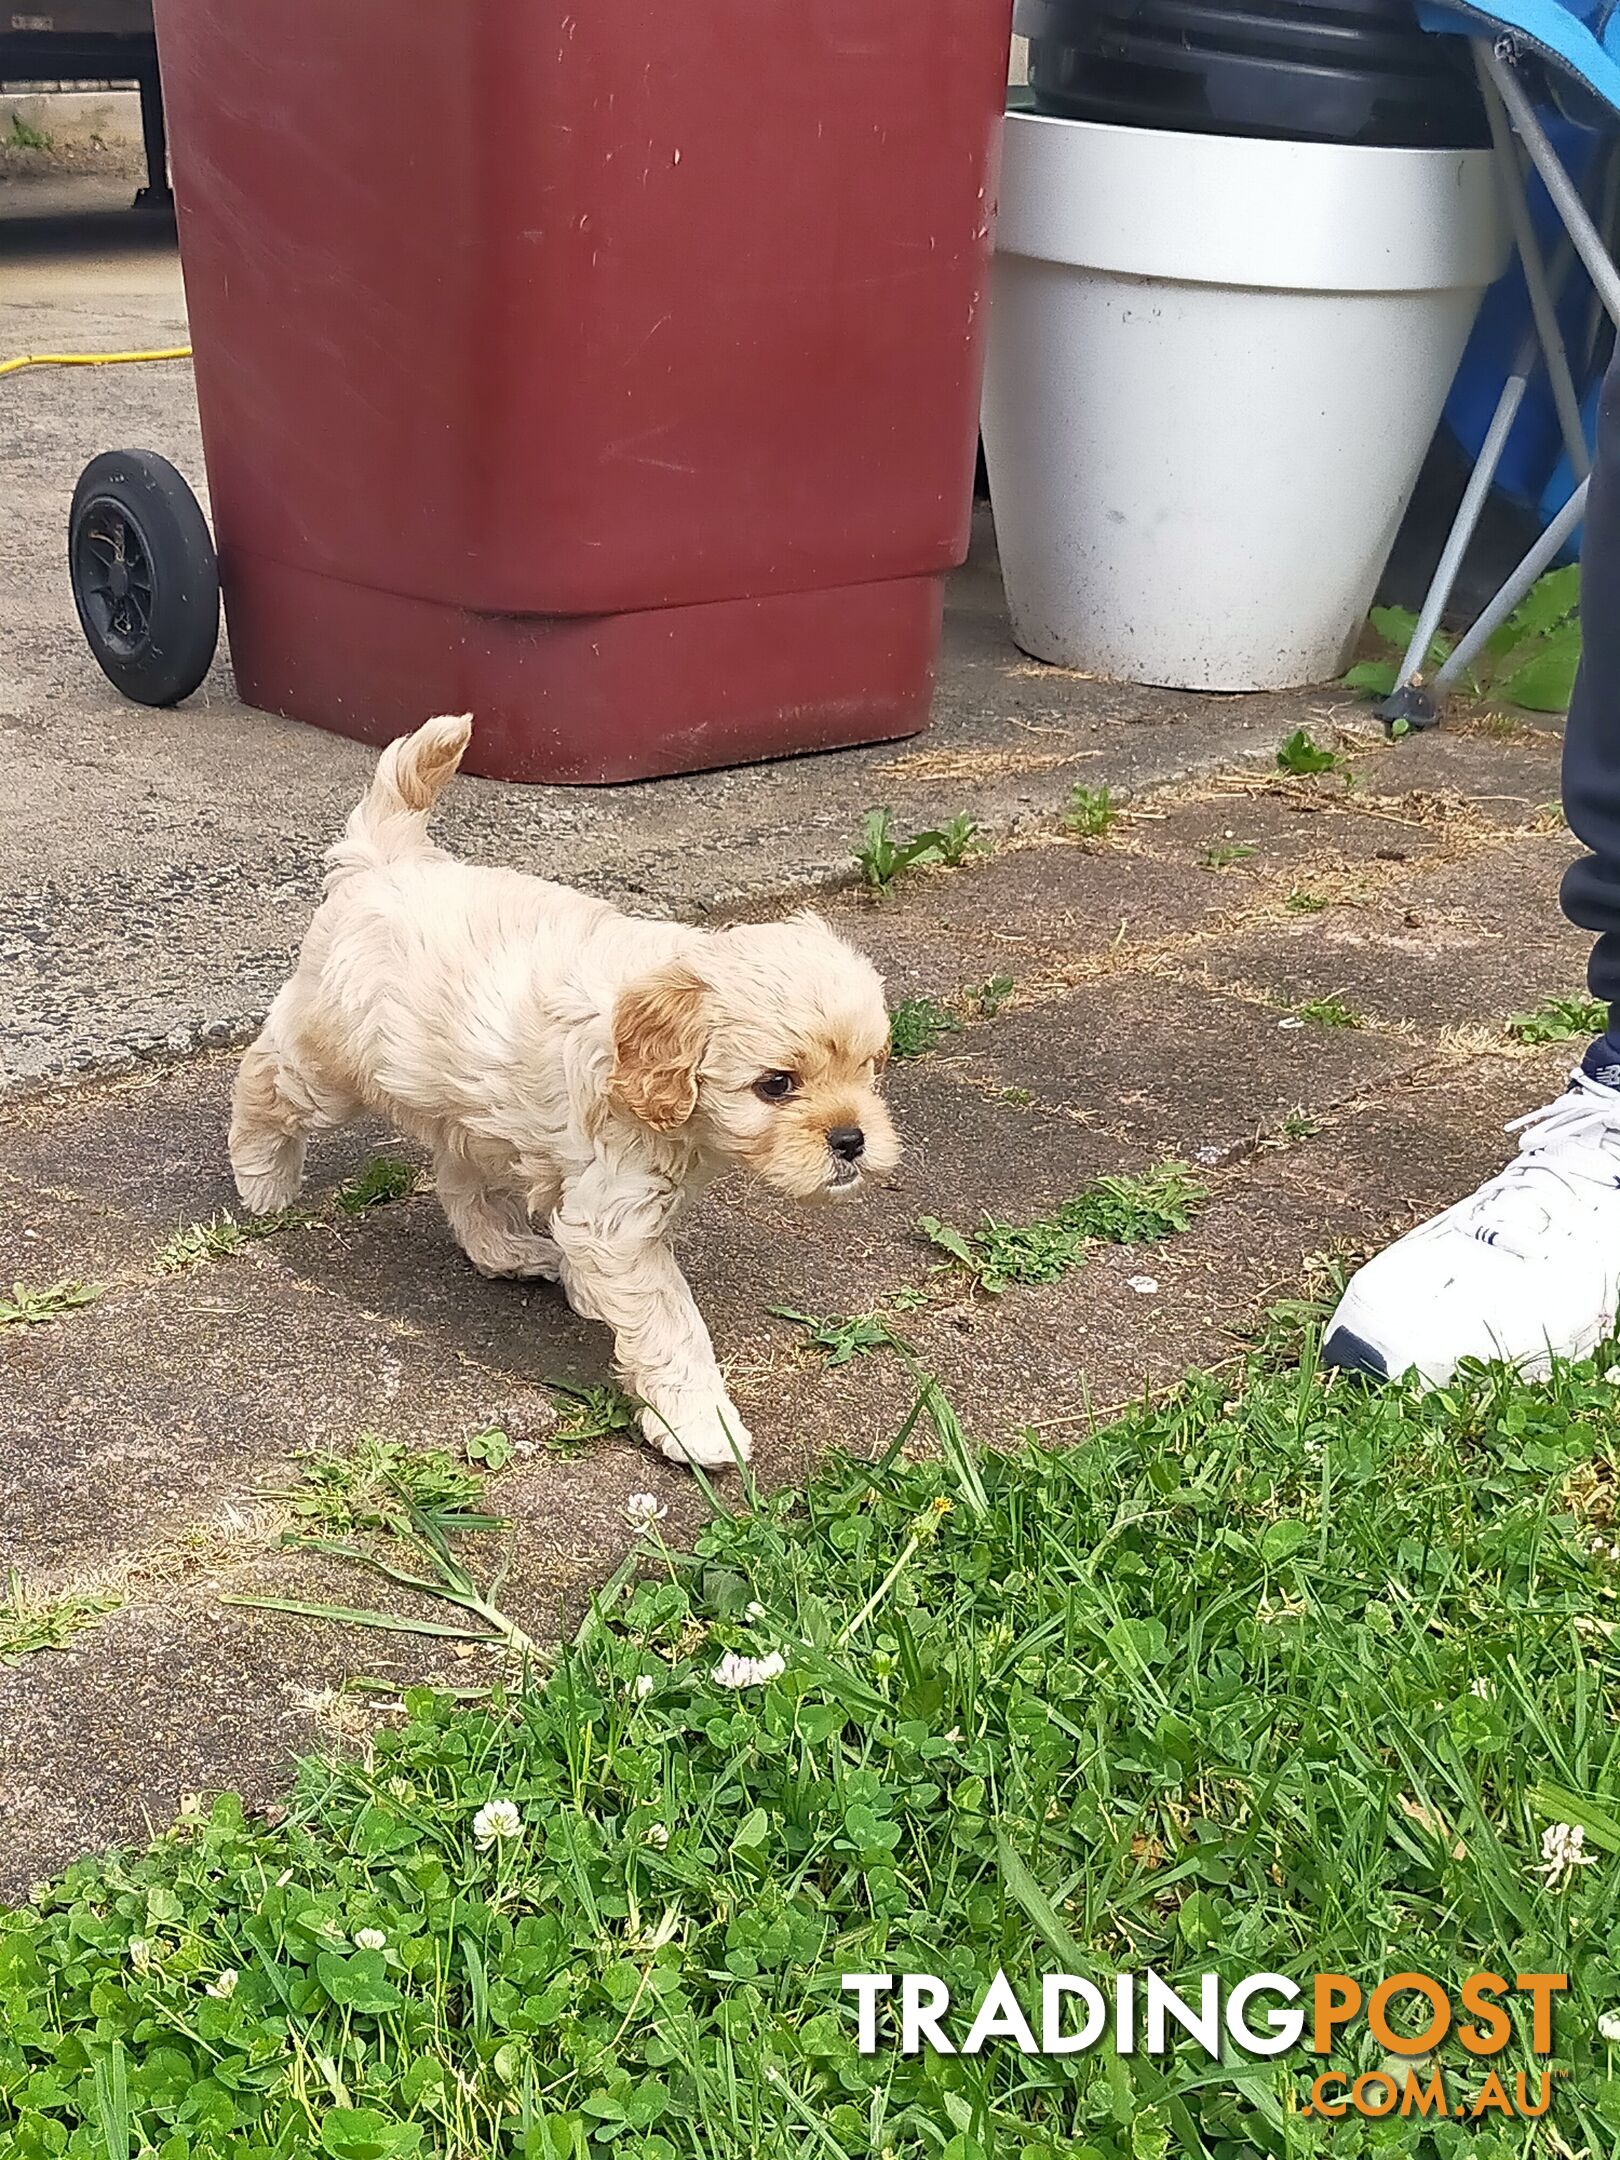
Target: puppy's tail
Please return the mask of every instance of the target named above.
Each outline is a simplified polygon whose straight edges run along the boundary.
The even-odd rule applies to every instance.
[[[471,715],[431,718],[413,733],[395,740],[382,753],[369,791],[350,814],[342,836],[327,852],[326,889],[345,877],[433,852],[425,834],[428,818],[440,793],[458,766],[471,735]]]

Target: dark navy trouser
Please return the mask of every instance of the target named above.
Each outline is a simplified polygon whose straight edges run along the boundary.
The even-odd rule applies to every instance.
[[[1618,352],[1602,386],[1593,467],[1582,538],[1581,573],[1583,652],[1568,719],[1563,758],[1562,793],[1567,822],[1590,853],[1572,865],[1564,877],[1561,896],[1564,912],[1575,925],[1599,934],[1588,966],[1591,994],[1611,1007],[1610,1039],[1620,1044],[1620,356]]]

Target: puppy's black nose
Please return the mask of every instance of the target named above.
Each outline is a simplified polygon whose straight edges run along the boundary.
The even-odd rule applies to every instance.
[[[856,1126],[842,1126],[829,1130],[827,1137],[828,1146],[832,1153],[842,1160],[853,1163],[859,1159],[866,1147],[864,1131]]]

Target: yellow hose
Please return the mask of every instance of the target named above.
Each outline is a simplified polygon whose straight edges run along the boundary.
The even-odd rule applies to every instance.
[[[100,366],[139,362],[190,359],[192,349],[187,346],[155,350],[86,354],[31,354],[0,361],[0,377],[32,367],[55,366]]]

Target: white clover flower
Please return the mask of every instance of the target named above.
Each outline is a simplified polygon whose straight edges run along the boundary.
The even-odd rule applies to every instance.
[[[667,1848],[670,1838],[670,1833],[666,1825],[659,1823],[653,1823],[647,1827],[643,1834],[646,1843],[660,1850]]]
[[[216,1980],[206,1985],[205,1993],[210,1997],[222,2001],[228,2000],[235,1994],[239,1980],[239,1974],[236,1969],[226,1968],[221,1971]]]
[[[762,1658],[750,1658],[729,1650],[722,1658],[712,1674],[713,1683],[722,1688],[734,1690],[764,1685],[785,1671],[785,1661],[781,1654],[774,1652]]]
[[[646,1533],[667,1517],[668,1509],[650,1491],[631,1494],[625,1503],[624,1515],[631,1528],[639,1533]]]
[[[1493,1692],[1489,1682],[1481,1675],[1471,1683],[1469,1693],[1478,1699],[1489,1700]]]
[[[747,1622],[756,1623],[765,1617],[765,1607],[759,1600],[752,1600],[744,1610],[744,1618]]]
[[[1620,1385],[1620,1363],[1606,1369],[1602,1376],[1605,1381],[1612,1385]]]
[[[408,1803],[415,1798],[415,1788],[410,1780],[400,1775],[394,1775],[387,1780],[385,1789],[391,1797],[402,1804]]]
[[[1597,2027],[1599,2035],[1609,2043],[1620,2043],[1620,2011],[1610,2011],[1600,2014]]]
[[[474,1817],[473,1834],[480,1849],[487,1850],[500,1841],[518,1839],[523,1833],[522,1817],[516,1805],[508,1800],[494,1800],[485,1804]]]
[[[358,1950],[377,1952],[386,1949],[388,1939],[385,1931],[374,1927],[365,1927],[357,1931],[353,1938],[354,1945]]]
[[[1556,1890],[1578,1867],[1595,1864],[1599,1856],[1585,1851],[1585,1834],[1581,1826],[1555,1822],[1544,1832],[1541,1845],[1542,1865],[1530,1872],[1544,1876],[1549,1890]]]
[[[150,1969],[154,1961],[154,1954],[151,1942],[144,1938],[132,1938],[127,1945],[128,1956],[132,1967],[137,1974],[144,1974]]]
[[[632,1694],[636,1701],[643,1701],[653,1693],[657,1684],[654,1676],[650,1674],[640,1674],[633,1681]]]

